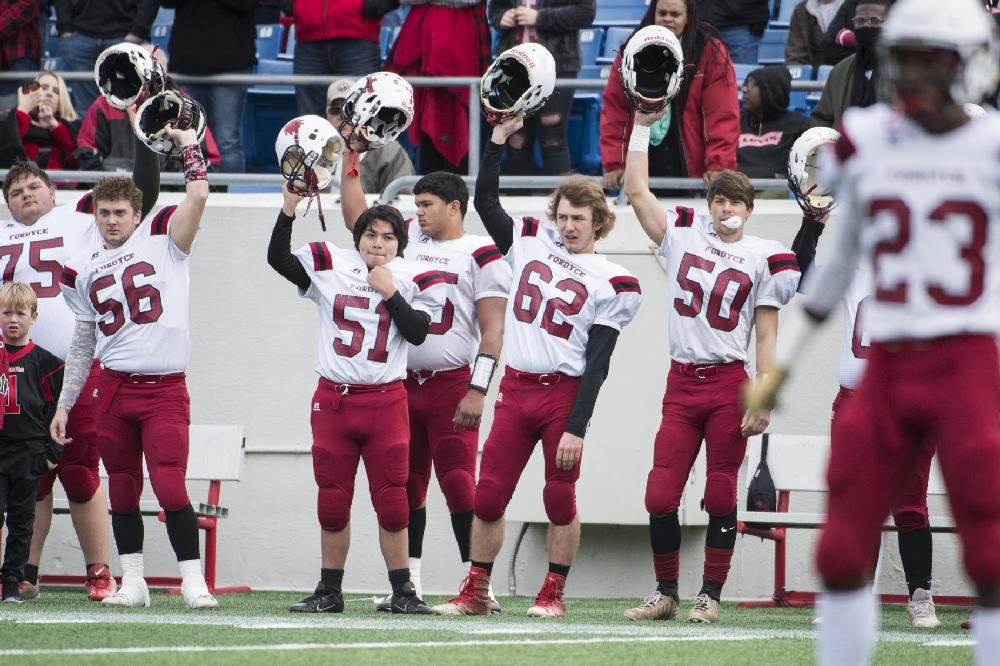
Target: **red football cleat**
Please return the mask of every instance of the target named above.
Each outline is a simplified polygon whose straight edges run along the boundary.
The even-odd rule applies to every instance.
[[[117,585],[108,568],[106,564],[96,564],[88,568],[86,584],[87,593],[90,600],[99,602],[108,597],[112,596],[117,590]]]
[[[527,616],[540,617],[562,617],[566,615],[566,607],[563,597],[565,582],[565,577],[555,573],[549,572],[532,606],[527,611]]]
[[[461,585],[459,595],[445,604],[435,606],[431,609],[436,615],[490,615],[492,611],[489,593],[489,577],[484,569],[477,567],[471,567],[469,573]]]

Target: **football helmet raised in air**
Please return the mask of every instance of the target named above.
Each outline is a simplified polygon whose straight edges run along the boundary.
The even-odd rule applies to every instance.
[[[123,110],[134,104],[143,102],[149,97],[165,90],[166,75],[161,64],[151,53],[141,46],[126,41],[105,49],[98,57],[94,67],[95,81],[103,97],[115,108]]]
[[[411,85],[398,75],[390,72],[376,72],[356,81],[344,101],[341,113],[343,121],[339,129],[342,136],[355,150],[362,151],[384,145],[396,139],[411,124],[414,114],[413,90]]]
[[[881,31],[879,45],[880,53],[879,58],[885,80],[897,94],[927,81],[906,80],[906,73],[898,63],[897,56],[900,51],[952,52],[958,56],[957,67],[950,81],[946,81],[953,101],[959,104],[980,103],[987,94],[995,91],[1000,71],[1000,44],[998,40],[996,23],[978,0],[953,0],[944,5],[938,0],[900,0],[892,8]],[[922,74],[914,71],[910,77]]]
[[[554,58],[545,47],[537,43],[526,43],[514,47],[500,54],[491,65],[481,79],[481,98],[484,114],[489,122],[494,125],[519,113],[530,115],[540,110],[554,90],[556,75]]]
[[[199,102],[175,90],[165,90],[146,100],[139,108],[134,121],[134,128],[137,136],[153,151],[165,155],[178,154],[182,151],[165,132],[166,125],[170,124],[177,129],[194,129],[199,143],[204,139],[206,128],[206,119],[204,109]]]
[[[329,184],[344,145],[343,140],[337,131],[327,120],[316,115],[304,115],[291,120],[285,124],[279,132],[275,142],[275,149],[281,173],[284,178],[300,185],[299,189],[304,191],[325,189]]]
[[[789,154],[787,177],[789,187],[803,212],[817,219],[830,212],[834,205],[834,200],[828,183],[824,183],[819,176],[818,152],[823,145],[834,143],[839,139],[840,133],[836,130],[825,127],[814,127],[805,131],[794,143]]]
[[[620,79],[626,95],[634,108],[645,113],[659,112],[678,92],[682,84],[684,63],[682,47],[673,32],[663,26],[651,25],[639,30],[630,38],[622,51],[621,64],[619,71]]]

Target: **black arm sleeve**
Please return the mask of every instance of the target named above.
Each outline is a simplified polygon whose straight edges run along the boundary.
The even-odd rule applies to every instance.
[[[610,361],[620,332],[605,325],[595,325],[590,329],[586,349],[586,362],[573,409],[566,428],[566,432],[582,438],[585,434],[594,409],[599,392],[608,372]]]
[[[419,345],[423,343],[429,330],[430,322],[430,316],[423,312],[415,310],[397,291],[391,298],[385,301],[390,316],[402,335],[410,344]]]
[[[501,206],[499,195],[499,172],[503,147],[489,140],[480,168],[476,183],[474,198],[474,206],[490,236],[505,255],[513,244],[513,220]]]
[[[135,157],[133,168],[133,181],[142,192],[142,211],[141,220],[145,218],[152,210],[156,203],[160,192],[160,165],[158,156],[136,137],[136,144],[134,153]]]
[[[291,253],[290,247],[293,217],[286,216],[283,212],[279,212],[269,244],[267,257],[268,263],[275,271],[300,288],[303,292],[308,290],[311,285],[311,279],[303,266]]]
[[[805,280],[805,276],[815,257],[818,240],[825,228],[825,224],[811,220],[808,216],[804,216],[799,230],[792,244],[792,248],[801,273],[799,284],[800,291]]]

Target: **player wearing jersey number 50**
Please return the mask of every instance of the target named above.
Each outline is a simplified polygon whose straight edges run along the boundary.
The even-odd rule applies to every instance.
[[[779,308],[793,298],[800,276],[794,255],[777,242],[746,235],[744,229],[754,206],[754,189],[744,173],[720,171],[707,189],[708,215],[680,206],[666,211],[649,190],[647,153],[649,127],[663,115],[637,112],[626,162],[624,187],[642,227],[665,260],[668,279],[669,348],[671,364],[662,405],[662,421],[655,439],[653,467],[647,481],[645,504],[650,516],[650,534],[657,588],[639,607],[624,611],[629,620],[673,619],[678,611],[678,581],[681,532],[677,513],[682,493],[703,440],[706,444],[707,470],[703,499],[709,520],[706,537],[703,583],[687,621],[708,623],[718,621],[721,590],[727,578],[736,540],[736,484],[748,437],[765,431],[769,421],[769,411],[742,411],[740,390],[748,380],[750,330],[756,327],[756,361],[758,369],[766,367],[774,354]]]
[[[322,561],[320,581],[314,593],[288,609],[293,612],[343,612],[342,583],[350,539],[350,513],[358,462],[363,457],[371,496],[379,524],[379,540],[393,592],[389,609],[394,613],[427,614],[431,611],[415,592],[407,562],[409,512],[406,493],[409,430],[404,380],[408,345],[424,342],[432,319],[444,306],[444,279],[438,272],[398,257],[408,242],[402,216],[392,206],[375,206],[359,216],[353,228],[354,250],[343,250],[327,242],[312,242],[291,254],[290,247],[291,228],[300,195],[284,188],[284,202],[275,225],[268,250],[268,264],[300,289],[299,295],[315,302],[320,319],[318,386],[312,400],[313,466],[317,485]]]
[[[575,485],[578,478],[586,431],[619,334],[633,318],[642,300],[637,277],[595,252],[595,242],[610,233],[615,220],[600,186],[588,177],[567,177],[555,190],[547,211],[554,227],[529,217],[513,219],[502,208],[499,197],[499,166],[504,143],[522,127],[523,114],[503,121],[494,128],[476,184],[475,206],[492,238],[511,264],[516,285],[508,301],[505,330],[508,346],[506,372],[500,384],[491,431],[485,444],[475,496],[470,569],[457,597],[433,610],[440,614],[490,614],[489,577],[503,540],[505,511],[536,442],[542,440],[545,474],[543,500],[549,521],[549,572],[528,614],[541,617],[566,615],[563,588],[579,543],[580,527],[575,504]]]
[[[201,571],[198,524],[185,487],[190,415],[184,372],[189,358],[188,314],[190,254],[209,193],[204,160],[194,130],[176,130],[167,125],[167,136],[182,149],[187,193],[181,205],[162,208],[146,222],[139,216],[142,194],[130,179],[122,177],[103,178],[94,189],[94,211],[104,246],[68,262],[62,274],[62,291],[77,320],[63,388],[51,429],[55,441],[68,444],[66,433],[67,413],[77,399],[95,350],[102,367],[94,390],[97,404],[97,433],[101,457],[108,472],[112,525],[123,571],[122,587],[102,604],[125,607],[148,606],[151,600],[143,574],[143,525],[139,505],[145,460],[154,494],[166,515],[166,529],[182,575],[182,596],[191,609],[217,608]]]

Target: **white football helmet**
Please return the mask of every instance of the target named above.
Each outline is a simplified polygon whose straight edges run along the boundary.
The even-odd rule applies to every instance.
[[[670,30],[662,26],[650,25],[639,30],[631,37],[623,49],[619,74],[625,92],[633,107],[645,113],[654,113],[662,109],[679,91],[683,81],[682,75],[684,66],[683,52],[679,40]]]
[[[328,186],[344,146],[344,142],[338,132],[327,120],[316,115],[303,115],[287,122],[279,132],[275,142],[275,149],[281,173],[287,180],[300,183],[302,190],[311,194]]]
[[[134,121],[134,130],[139,139],[153,151],[165,155],[178,154],[182,151],[165,132],[165,127],[168,123],[178,129],[192,128],[196,131],[199,144],[204,139],[206,128],[206,120],[204,108],[195,100],[175,90],[165,90],[146,100],[139,108]]]
[[[978,0],[951,0],[945,5],[938,0],[899,0],[890,11],[880,35],[880,61],[886,81],[891,86],[899,80],[900,73],[895,65],[893,54],[894,49],[942,50],[957,53],[962,61],[950,87],[952,100],[958,104],[981,102],[985,95],[995,90],[1000,72],[1000,45],[998,41],[996,23]]]
[[[834,202],[829,183],[825,183],[819,176],[819,167],[818,153],[820,148],[826,144],[835,143],[841,136],[837,130],[825,127],[814,127],[805,131],[794,143],[789,154],[787,179],[789,187],[804,212],[817,216],[827,213],[833,206]]]
[[[355,82],[344,101],[341,113],[345,123],[353,127],[350,136],[342,137],[353,145],[361,144],[361,150],[382,146],[396,139],[411,123],[414,113],[413,90],[411,85],[398,75],[390,72],[376,72],[360,79]]]
[[[95,81],[103,97],[115,108],[123,110],[138,102],[142,103],[148,97],[162,92],[165,88],[166,75],[160,62],[141,46],[126,41],[106,49],[98,56],[94,68]]]
[[[481,79],[481,98],[484,114],[490,123],[494,124],[520,113],[530,115],[540,110],[554,90],[556,75],[555,61],[550,52],[539,43],[526,43],[514,47],[500,54],[491,65]]]

